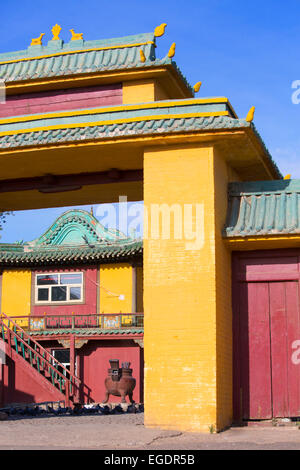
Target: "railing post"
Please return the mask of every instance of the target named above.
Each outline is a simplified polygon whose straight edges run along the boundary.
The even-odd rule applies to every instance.
[[[66,407],[69,407],[70,403],[70,397],[69,399],[70,393],[70,382],[66,377],[65,388],[66,403]]]
[[[9,329],[7,327],[7,349],[9,354],[11,354],[11,333]]]

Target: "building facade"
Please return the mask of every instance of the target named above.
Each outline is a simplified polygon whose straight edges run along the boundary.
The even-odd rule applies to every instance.
[[[0,110],[0,207],[6,210],[15,210],[119,201],[119,195],[126,195],[128,201],[145,201],[144,228],[147,228],[142,247],[137,248],[143,267],[144,353],[144,397],[146,426],[189,431],[219,430],[240,419],[264,419],[298,414],[299,380],[298,365],[298,306],[299,182],[284,179],[253,124],[254,110],[252,106],[245,118],[239,118],[226,97],[196,98],[201,82],[191,87],[174,61],[175,42],[162,60],[156,57],[156,43],[167,25],[163,24],[150,33],[105,40],[87,41],[78,33],[67,44],[60,38],[61,28],[56,24],[52,29],[52,39],[44,46],[41,37],[34,38],[27,49],[0,55],[0,77],[6,82],[7,100]],[[125,304],[129,320],[138,311],[137,282],[130,281],[137,294],[122,294],[124,278],[138,272],[133,254],[115,255],[114,247],[100,247],[107,254],[86,255],[76,248],[69,249],[67,254],[44,257],[14,246],[2,255],[2,311],[13,316],[24,314],[42,315],[49,297],[76,299],[85,315],[90,310],[78,296],[83,292],[84,279],[91,279],[90,292],[101,282],[111,291],[125,296],[125,300],[105,301],[105,293],[93,300],[93,312],[113,314]],[[74,355],[76,338],[71,330],[63,339],[69,342],[72,380],[76,382]],[[4,326],[6,343],[12,359],[16,360],[11,340],[22,341]],[[18,268],[23,295],[17,297],[11,280]],[[42,282],[64,282],[67,268],[71,277],[62,290]],[[174,219],[176,213],[182,225],[171,225],[164,233],[163,222]],[[112,273],[107,263],[102,267],[103,259],[123,264]],[[64,312],[70,316],[75,309],[66,303]],[[139,350],[133,343],[136,338],[130,338],[132,350]],[[49,311],[57,313],[56,306],[49,305]],[[89,339],[85,348],[94,347]],[[45,341],[38,333],[35,338]]]

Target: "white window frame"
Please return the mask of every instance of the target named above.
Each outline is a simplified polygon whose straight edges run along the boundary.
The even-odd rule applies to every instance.
[[[83,272],[73,271],[75,272],[51,272],[35,273],[35,283],[34,285],[35,289],[35,304],[42,305],[63,305],[80,304],[84,303],[84,279]],[[63,286],[67,288],[67,300],[63,301],[64,300],[52,301],[51,298],[51,293],[52,287],[59,287]],[[81,275],[81,284],[60,284],[60,276],[66,275],[70,275],[72,274]],[[38,285],[37,282],[38,276],[48,276],[46,275],[53,276],[58,276],[59,282],[58,284]],[[73,299],[70,299],[70,287],[81,287],[81,298],[77,300]],[[48,300],[38,300],[38,288],[48,289]]]

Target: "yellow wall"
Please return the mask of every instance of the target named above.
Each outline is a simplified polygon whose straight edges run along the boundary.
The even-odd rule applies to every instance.
[[[10,270],[4,270],[2,277],[1,302],[1,312],[2,312],[10,316],[25,316],[31,313],[31,270],[15,269]],[[22,326],[27,326],[27,322],[19,320],[18,323]]]
[[[123,84],[123,104],[143,103],[156,101],[168,99],[170,98],[165,91],[156,80],[152,79],[145,80],[140,80],[125,82]]]
[[[132,312],[132,298],[133,276],[131,264],[122,263],[118,264],[108,264],[100,266],[100,313],[125,313]],[[123,301],[119,299],[119,295],[123,295],[125,297]]]
[[[144,296],[145,330],[144,342],[145,354],[145,422],[146,426],[191,431],[208,431],[210,426],[217,426],[217,396],[216,391],[217,369],[216,346],[216,291],[214,185],[214,157],[213,148],[192,147],[176,147],[154,151],[150,149],[144,153],[144,203],[148,210],[152,204],[178,204],[183,208],[185,204],[202,204],[204,209],[204,243],[201,249],[186,250],[186,240],[162,239],[144,239]]]

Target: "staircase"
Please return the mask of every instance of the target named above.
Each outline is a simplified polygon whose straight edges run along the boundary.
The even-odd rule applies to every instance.
[[[36,341],[29,335],[14,321],[8,316],[2,313],[0,316],[0,338],[6,343],[6,354],[13,360],[19,360],[24,361],[23,366],[33,372],[33,374],[40,374],[40,381],[45,383],[47,387],[58,392],[64,399],[66,407],[70,407],[79,396],[79,387],[81,382],[76,376],[71,374],[70,371]]]

